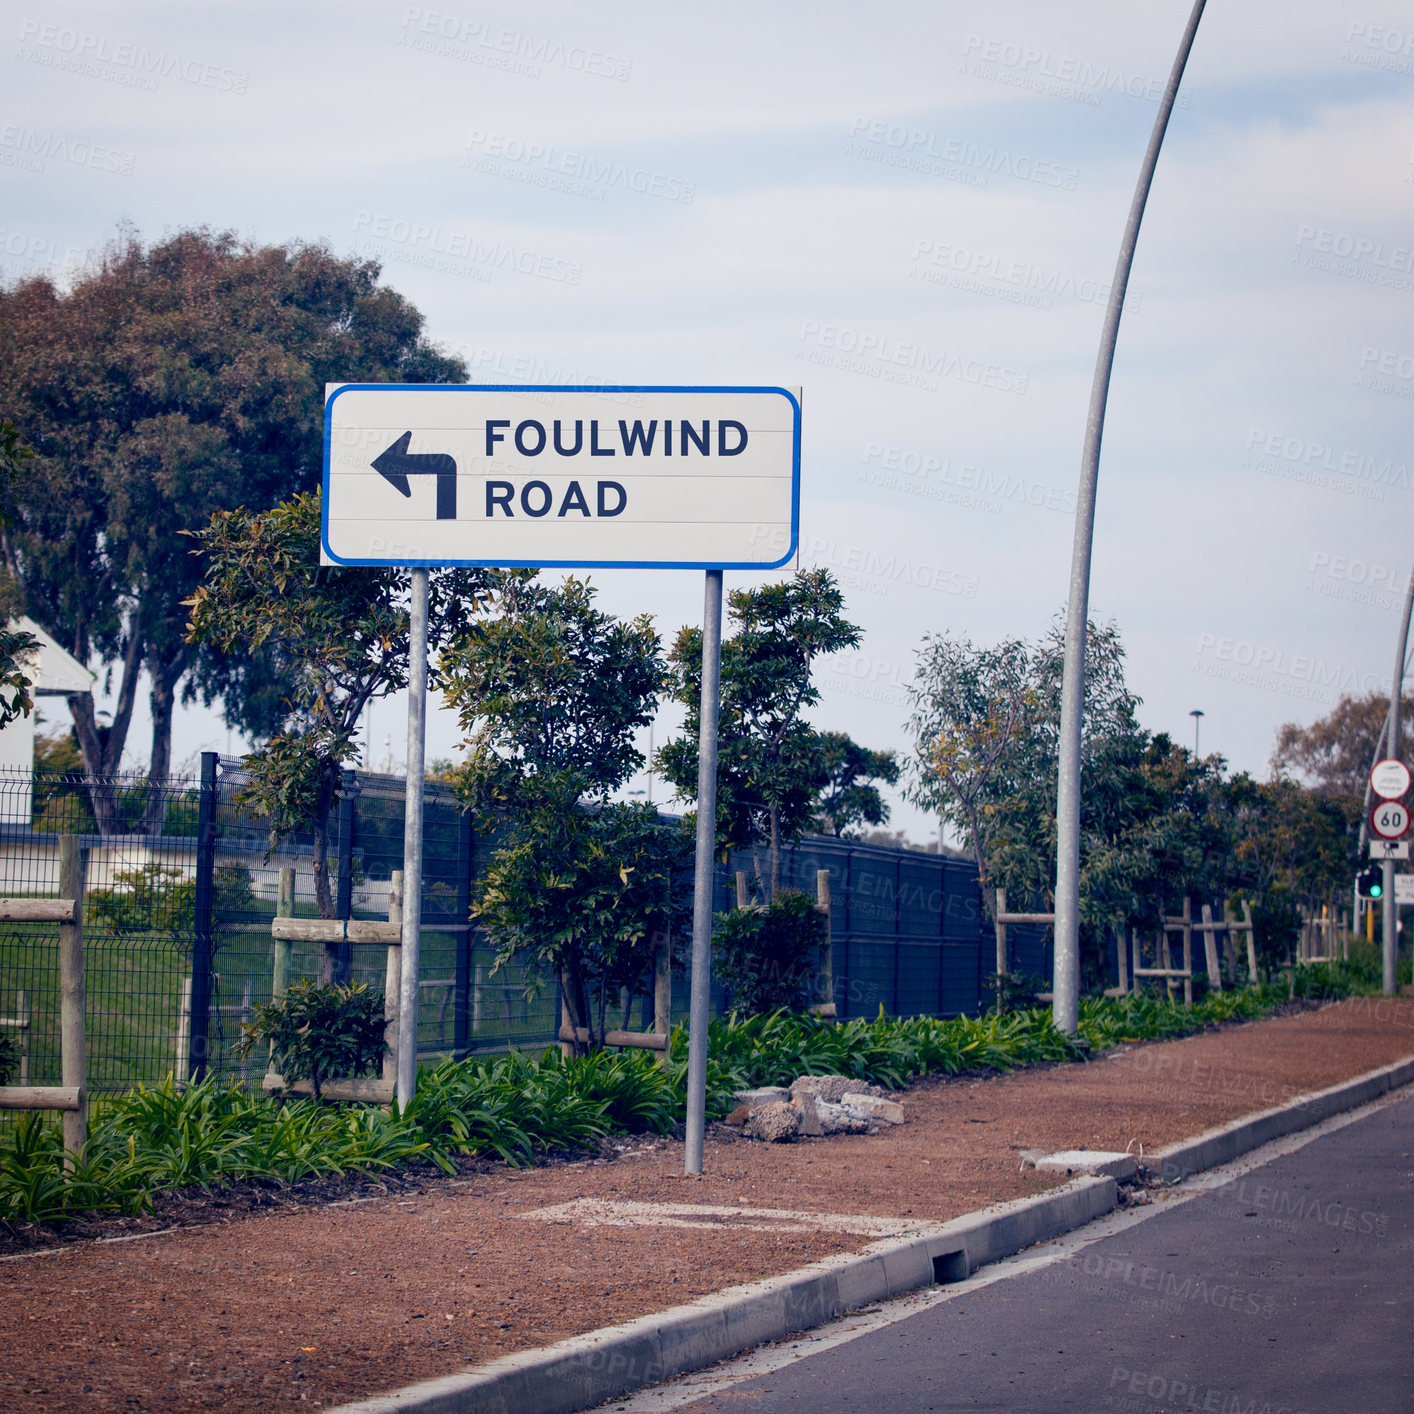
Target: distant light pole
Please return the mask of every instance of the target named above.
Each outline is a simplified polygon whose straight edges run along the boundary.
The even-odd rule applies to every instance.
[[[1078,1030],[1080,968],[1079,949],[1079,856],[1082,734],[1087,625],[1096,493],[1102,433],[1121,313],[1142,219],[1161,145],[1206,0],[1196,0],[1182,37],[1151,134],[1121,242],[1096,363],[1087,420],[1076,512],[1065,638],[1057,798],[1057,852],[1054,915],[1053,1019],[1056,1029],[1073,1034]]]
[[[1205,714],[1202,709],[1194,709],[1188,714],[1194,718],[1194,753],[1195,759],[1199,759],[1199,734],[1200,720]]]

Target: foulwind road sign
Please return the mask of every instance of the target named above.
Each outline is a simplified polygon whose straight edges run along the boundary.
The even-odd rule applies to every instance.
[[[778,387],[607,387],[332,384],[326,398],[322,559],[342,565],[600,567],[761,569],[783,565],[793,557],[797,545],[801,414],[798,395]]]

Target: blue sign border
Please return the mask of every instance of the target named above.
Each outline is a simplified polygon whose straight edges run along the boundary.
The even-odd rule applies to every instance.
[[[326,398],[325,407],[321,518],[321,549],[334,565],[354,567],[450,568],[456,567],[625,569],[768,570],[783,567],[795,556],[798,547],[801,438],[802,413],[799,400],[787,389],[778,386],[638,385],[496,385],[351,383],[340,386]],[[793,410],[793,448],[790,543],[787,552],[775,562],[660,561],[650,560],[478,560],[344,559],[332,553],[328,541],[329,487],[333,403],[341,394],[352,391],[620,393],[725,394],[777,394],[787,399]]]

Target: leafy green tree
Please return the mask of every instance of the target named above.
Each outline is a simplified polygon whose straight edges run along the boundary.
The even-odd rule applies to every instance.
[[[479,882],[474,911],[496,947],[496,968],[517,960],[532,968],[532,990],[547,977],[560,976],[572,1024],[589,1032],[589,1042],[575,1044],[580,1051],[602,1045],[610,1000],[622,995],[625,1018],[651,970],[654,949],[666,939],[681,936],[690,913],[690,891],[683,885],[691,867],[693,840],[685,828],[664,822],[650,805],[614,803],[565,810],[556,802],[529,806],[522,796],[522,809],[503,824],[509,841],[494,854]]]
[[[995,886],[1006,887],[1012,903],[1047,911],[1054,905],[1055,812],[1064,634],[1059,622],[1035,645],[1015,640],[977,650],[968,640],[938,636],[926,641],[913,694],[915,751],[909,795],[939,812],[958,829],[978,864],[988,911]],[[1126,686],[1123,645],[1114,625],[1091,626],[1087,653],[1082,760],[1080,895],[1084,962],[1091,978],[1098,978],[1101,952],[1113,927],[1153,919],[1184,890],[1207,881],[1217,888],[1231,844],[1225,841],[1220,757],[1199,764],[1166,737],[1151,737],[1136,721],[1138,700]]]
[[[925,637],[910,694],[913,706],[908,728],[915,744],[904,795],[913,803],[937,813],[966,843],[977,866],[984,905],[993,914],[992,844],[1023,740],[1041,704],[1032,673],[1033,649],[1021,639],[1006,640],[993,647],[976,647],[968,636],[942,633]]]
[[[369,702],[404,688],[408,682],[410,573],[404,570],[332,567],[319,564],[320,495],[300,494],[266,512],[224,511],[194,537],[205,566],[205,579],[189,600],[189,636],[194,644],[212,643],[223,652],[267,651],[278,659],[287,694],[278,731],[243,760],[250,777],[235,802],[269,820],[272,847],[294,829],[311,830],[316,900],[321,918],[335,916],[328,866],[329,819],[340,789],[342,765],[356,756],[355,740],[361,715]],[[433,571],[429,587],[429,642],[435,648],[466,628],[488,599],[488,574],[478,570]],[[325,982],[346,980],[347,951],[325,959]]]
[[[1232,781],[1228,800],[1235,836],[1234,853],[1239,871],[1236,881],[1263,895],[1283,893],[1295,904],[1316,910],[1323,904],[1337,904],[1347,892],[1358,865],[1359,800],[1329,796],[1280,775],[1261,783],[1241,774]]]
[[[225,653],[186,635],[183,604],[200,582],[201,568],[181,532],[203,528],[214,512],[267,507],[320,484],[323,387],[329,381],[460,382],[466,369],[425,342],[419,312],[379,282],[377,263],[337,257],[318,244],[263,247],[205,228],[182,231],[148,247],[129,229],[67,291],[37,277],[0,292],[0,401],[25,429],[37,454],[12,499],[13,526],[4,547],[7,568],[21,586],[25,610],[80,660],[106,663],[118,680],[112,727],[101,733],[88,693],[69,699],[87,771],[111,776],[123,757],[141,672],[149,675],[153,729],[149,771],[155,781],[169,773],[171,716],[179,696],[223,697],[234,722],[270,725],[270,674],[279,664]],[[104,829],[118,827],[110,799],[96,797]]]
[[[820,699],[811,677],[816,658],[859,644],[860,630],[843,617],[843,597],[828,569],[799,571],[788,581],[728,594],[729,619],[737,629],[722,645],[718,751],[716,839],[719,849],[754,848],[765,840],[769,850],[769,895],[779,893],[781,846],[808,827],[818,794],[829,785],[818,732],[804,720],[804,713]],[[658,752],[657,767],[683,800],[695,799],[697,786],[702,660],[701,629],[686,626],[679,633],[671,654],[673,695],[687,710],[683,734]]]
[[[730,989],[733,1009],[752,1015],[784,1009],[803,1013],[818,1000],[820,983],[819,956],[828,935],[828,921],[809,896],[794,890],[784,890],[768,904],[731,910],[715,916],[713,938],[714,971]]]
[[[893,785],[899,781],[900,767],[895,751],[874,751],[855,743],[845,732],[827,731],[817,735],[827,782],[817,797],[813,823],[821,832],[841,836],[857,825],[882,826],[889,818],[889,807],[882,797],[878,783]]]
[[[242,1024],[242,1037],[234,1050],[244,1060],[258,1043],[269,1043],[273,1063],[288,1083],[309,1079],[316,1099],[322,1099],[323,1085],[330,1079],[357,1078],[377,1068],[386,1052],[383,996],[361,984],[317,986],[303,979],[289,986],[284,996],[254,1009],[252,1022]]]
[[[497,949],[497,967],[517,958],[562,979],[566,1006],[575,1026],[589,1032],[591,1045],[602,1041],[609,995],[641,978],[651,958],[651,942],[681,919],[684,906],[676,878],[690,847],[685,831],[661,825],[651,807],[614,804],[608,798],[643,765],[633,734],[651,720],[666,676],[660,642],[647,615],[624,624],[594,607],[592,587],[571,577],[559,588],[546,588],[525,575],[493,575],[502,613],[469,625],[441,654],[443,693],[467,732],[467,759],[451,771],[459,796],[503,841],[478,886],[474,910]]]

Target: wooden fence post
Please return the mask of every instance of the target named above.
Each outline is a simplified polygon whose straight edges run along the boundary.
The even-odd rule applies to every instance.
[[[1223,991],[1216,935],[1212,918],[1212,910],[1210,904],[1203,904],[1202,909],[1202,916],[1205,956],[1209,985],[1212,990],[1219,992]]]
[[[273,1004],[283,998],[288,990],[292,945],[289,939],[275,937],[273,942],[272,990],[271,999]],[[279,871],[275,917],[280,918],[294,917],[295,912],[295,870],[293,866],[282,866]],[[267,1077],[276,1075],[273,1059],[273,1042],[269,1049]]]
[[[1193,1002],[1192,985],[1192,912],[1191,899],[1186,895],[1184,901],[1182,938],[1183,946],[1183,964],[1186,975],[1183,982],[1185,1006],[1191,1007]]]
[[[1252,923],[1250,904],[1244,900],[1243,905],[1243,915],[1246,932],[1247,952],[1249,971],[1249,982],[1254,985],[1260,980],[1257,961],[1257,954],[1255,944],[1255,933]]]
[[[61,996],[61,1065],[63,1086],[78,1088],[78,1105],[75,1110],[62,1112],[63,1146],[71,1155],[82,1156],[87,1136],[86,1047],[85,1019],[86,987],[83,940],[83,908],[86,856],[76,835],[63,835],[59,841],[59,897],[74,899],[73,921],[59,924],[59,953]],[[72,1160],[66,1156],[65,1167],[72,1169]]]
[[[821,969],[819,995],[821,1003],[829,1011],[822,1011],[823,1015],[834,1017],[836,1013],[834,991],[831,898],[831,879],[829,869],[817,869],[817,906],[824,914],[826,927],[825,938],[821,954]]]
[[[671,932],[665,932],[655,952],[654,967],[654,1012],[653,1033],[665,1037],[670,1036],[672,1003]],[[662,1067],[667,1063],[667,1047],[655,1053],[656,1062]]]
[[[995,971],[998,977],[1005,976],[1008,970],[1007,941],[1007,925],[1001,920],[1007,909],[1006,889],[998,888],[995,892],[995,928],[996,962]]]
[[[382,1068],[382,1077],[386,1082],[395,1083],[396,1079],[399,1026],[399,1003],[401,991],[401,949],[390,945],[386,950],[384,1007],[386,1048]],[[388,900],[388,923],[401,926],[403,915],[403,898],[404,876],[402,869],[391,872]]]
[[[1121,995],[1127,995],[1130,990],[1128,955],[1129,944],[1127,930],[1119,925],[1115,925],[1114,930],[1117,954],[1118,984]]]
[[[737,871],[735,876],[736,894],[736,907],[742,910],[748,906],[749,898],[747,883],[747,877],[745,871]]]

